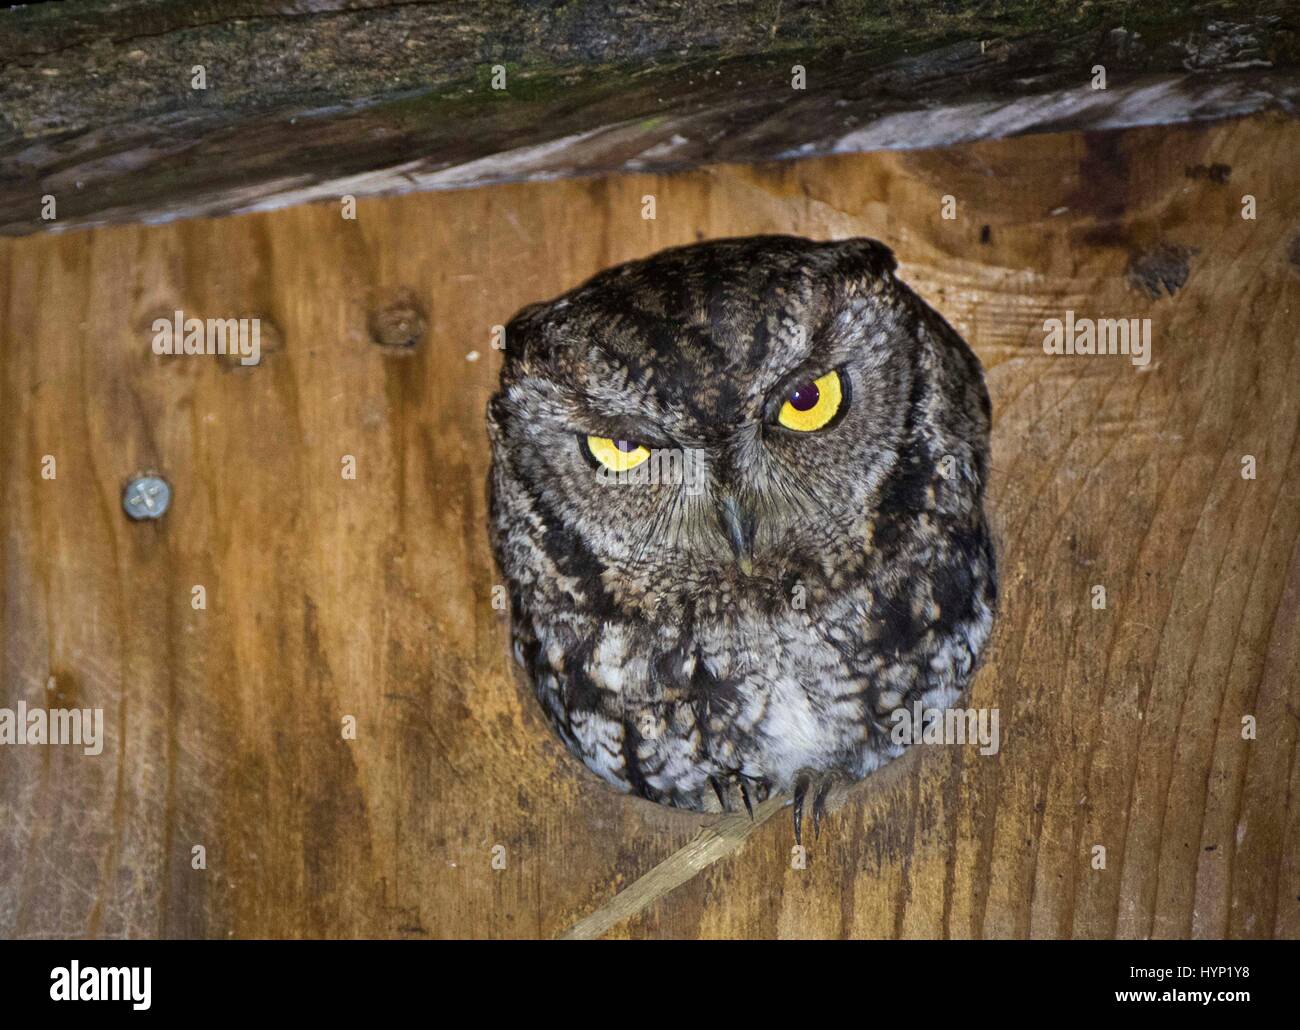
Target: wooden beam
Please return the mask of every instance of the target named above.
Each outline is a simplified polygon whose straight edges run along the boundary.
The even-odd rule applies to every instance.
[[[142,0],[71,0],[0,11],[0,233],[13,234],[133,220],[157,221],[276,207],[299,202],[621,170],[664,171],[715,162],[752,162],[839,152],[922,147],[1037,131],[1109,128],[1298,109],[1300,46],[1294,0],[1203,4],[1178,0],[1156,6],[1108,0],[1085,5],[1024,0],[985,5],[765,2],[746,6],[723,0],[580,0],[559,6],[456,0],[435,4],[365,0],[238,0],[192,4]],[[1094,67],[1105,67],[1106,90],[1093,90]],[[798,65],[806,88],[794,88]]]

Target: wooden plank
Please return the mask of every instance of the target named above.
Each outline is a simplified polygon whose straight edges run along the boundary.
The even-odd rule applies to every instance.
[[[1300,644],[1300,468],[1295,319],[1300,292],[1295,121],[1269,116],[1208,127],[1040,136],[932,150],[362,200],[352,222],[332,202],[253,216],[0,241],[0,464],[8,473],[0,523],[0,702],[104,707],[107,745],[98,758],[68,748],[0,746],[0,934],[7,936],[556,936],[616,903],[622,890],[684,850],[712,822],[607,793],[557,747],[512,673],[486,538],[484,404],[495,384],[492,326],[611,263],[693,239],[762,232],[878,236],[897,250],[905,276],[961,330],[986,365],[995,410],[993,508],[1002,548],[1003,610],[971,703],[1000,709],[1002,751],[920,747],[844,797],[803,870],[791,869],[789,821],[779,813],[608,929],[612,936],[1292,936],[1300,932],[1300,767],[1296,761]],[[202,317],[260,313],[278,344],[256,368],[150,353],[151,319],[179,308]],[[1142,370],[1124,359],[1045,356],[1042,323],[1069,308],[1080,316],[1152,318],[1154,359]],[[157,523],[128,523],[118,505],[125,478],[144,467],[162,471],[176,488],[173,508]],[[414,305],[426,328],[414,348],[379,347],[371,335],[385,309]],[[1257,716],[1258,740],[1241,740],[1242,715]],[[1092,585],[1107,586],[1108,609],[1091,609]],[[191,869],[192,845],[207,847],[207,870]],[[657,196],[657,220],[641,219],[643,195]],[[1257,479],[1241,479],[1243,454],[1258,458]],[[207,610],[190,608],[193,585],[207,587]],[[357,481],[340,478],[345,454],[357,457]],[[342,740],[341,719],[358,718],[358,740]],[[1258,219],[1241,219],[1243,194],[1256,197]],[[57,457],[57,480],[39,476],[45,454]],[[1107,847],[1106,870],[1090,867],[1093,845]],[[942,196],[957,198],[957,219],[941,218]]]
[[[0,11],[0,234],[19,234],[89,225],[264,209],[340,195],[366,196],[619,170],[661,171],[719,162],[749,162],[828,153],[921,147],[1029,132],[1121,127],[1300,109],[1300,35],[1294,0],[1174,0],[1154,7],[1113,0],[1085,4],[1007,0],[994,5],[818,3],[735,4],[729,0],[580,0],[560,5],[454,0],[434,4],[349,0],[240,0],[183,4],[141,0],[68,0]]]

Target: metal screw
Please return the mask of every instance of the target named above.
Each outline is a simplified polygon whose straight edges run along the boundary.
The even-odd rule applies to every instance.
[[[164,514],[169,506],[171,495],[169,484],[159,476],[145,475],[132,479],[127,485],[123,493],[122,503],[124,511],[133,520],[158,519]]]

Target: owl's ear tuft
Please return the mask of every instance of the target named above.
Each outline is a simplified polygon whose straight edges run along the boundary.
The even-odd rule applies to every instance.
[[[838,254],[840,270],[848,277],[878,279],[895,272],[897,268],[897,261],[891,249],[879,241],[865,237],[857,237],[840,241],[835,244]]]
[[[504,352],[507,363],[522,360],[528,351],[535,350],[537,341],[545,337],[545,319],[544,314],[550,305],[544,301],[525,306],[510,319],[505,328]]]

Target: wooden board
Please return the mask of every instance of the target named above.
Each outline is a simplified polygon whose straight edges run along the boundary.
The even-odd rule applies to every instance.
[[[904,276],[966,335],[985,364],[995,410],[992,504],[1002,552],[1003,610],[971,703],[999,708],[1003,748],[994,757],[957,747],[920,747],[852,792],[797,871],[787,812],[696,850],[701,866],[666,878],[606,927],[612,936],[1296,936],[1300,931],[1300,687],[1300,360],[1295,343],[1300,301],[1300,123],[1264,117],[1208,127],[1044,136],[942,149],[363,200],[353,222],[333,202],[258,215],[0,241],[0,646],[0,704],[103,707],[107,746],[98,758],[69,747],[0,747],[0,934],[7,936],[555,936],[606,906],[713,822],[607,793],[556,745],[512,673],[485,532],[485,401],[494,387],[493,325],[609,264],[689,240],[761,232],[877,236],[898,250]],[[151,321],[178,308],[203,318],[259,314],[270,347],[257,368],[151,354]],[[1043,321],[1076,316],[1152,319],[1153,360],[1044,355]],[[176,494],[162,521],[132,524],[120,510],[122,484],[138,469],[161,470]],[[426,327],[413,349],[378,347],[371,334],[413,305]],[[1257,740],[1241,739],[1245,714],[1257,717]],[[57,479],[41,478],[42,456],[56,456]],[[341,478],[342,456],[356,457],[356,481]],[[1242,455],[1256,456],[1257,478],[1242,479]],[[1255,197],[1259,217],[1242,219],[1242,195]],[[657,197],[657,219],[641,218],[644,195]],[[206,869],[192,869],[192,846],[206,847]],[[941,218],[943,195],[956,198],[957,218]]]
[[[558,5],[487,0],[311,0],[65,0],[56,4],[0,5],[0,235],[16,235],[88,226],[262,210],[346,194],[369,196],[626,170],[653,172],[819,154],[925,147],[1033,132],[1113,128],[1300,110],[1300,45],[1296,0],[1167,0],[1156,6],[1121,0],[998,0],[997,4],[819,2],[696,0],[568,0]]]

